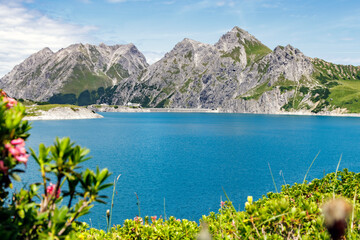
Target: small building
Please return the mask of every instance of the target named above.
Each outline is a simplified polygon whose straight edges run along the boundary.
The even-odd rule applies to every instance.
[[[128,102],[126,105],[126,106],[131,107],[141,107],[141,104],[139,103],[134,103]]]

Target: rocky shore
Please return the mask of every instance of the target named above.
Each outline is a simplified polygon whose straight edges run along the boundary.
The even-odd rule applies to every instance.
[[[240,113],[242,112],[237,112],[227,111],[223,109],[212,109],[190,108],[135,108],[123,106],[114,106],[103,104],[99,105],[90,105],[86,108],[95,112],[177,112],[181,113],[184,112],[191,113]],[[241,113],[247,114],[261,114],[280,115],[284,115],[307,116],[323,116],[346,117],[360,117],[360,114],[356,113],[347,113],[345,109],[337,109],[332,111],[323,111],[318,113],[314,113],[310,111],[304,110],[288,112],[286,111],[279,111],[267,113],[262,113],[244,112]]]
[[[141,112],[167,112],[190,113],[235,113],[221,110],[223,109],[211,109],[189,108],[137,108],[122,106],[98,105],[91,105],[86,108],[74,106],[62,106],[54,107],[50,109],[46,110],[36,109],[29,108],[30,114],[25,117],[25,120],[60,120],[81,119],[85,119],[102,118],[104,117],[96,112],[126,112],[130,113]],[[244,113],[247,114],[265,114],[284,115],[307,116],[321,116],[344,117],[360,117],[360,114],[352,113],[348,113],[341,111],[337,111],[314,113],[305,110],[293,112],[280,111],[273,113]]]
[[[103,104],[101,105],[91,105],[87,107],[90,110],[96,112],[188,112],[213,113],[217,113],[220,111],[216,109],[211,109],[191,108],[137,108],[122,106],[112,106]]]
[[[85,108],[79,107],[56,107],[50,109],[46,111],[42,110],[37,110],[33,116],[27,116],[23,119],[32,121],[35,120],[61,120],[80,119],[89,119],[98,118],[102,118],[104,117],[99,114],[95,113],[95,112]]]

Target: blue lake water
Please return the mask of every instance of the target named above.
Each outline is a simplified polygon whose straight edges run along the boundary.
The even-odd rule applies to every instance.
[[[113,174],[110,181],[120,174],[114,203],[113,224],[122,224],[124,219],[133,218],[138,214],[135,191],[140,199],[141,215],[164,215],[164,198],[165,202],[166,215],[198,221],[202,215],[208,215],[211,211],[218,212],[221,197],[225,199],[223,188],[236,208],[243,209],[247,196],[251,195],[258,199],[270,191],[275,191],[268,165],[270,164],[279,190],[285,179],[286,183],[302,182],[306,172],[316,154],[321,151],[308,175],[308,179],[321,178],[325,173],[334,172],[341,154],[343,158],[339,169],[346,168],[352,171],[360,172],[360,118],[268,115],[189,113],[102,113],[104,119],[52,121],[35,121],[27,145],[36,148],[39,143],[51,144],[56,136],[68,136],[79,145],[90,148],[92,159],[86,162],[85,166],[94,169],[98,166],[102,168],[108,168]],[[96,227],[104,228],[106,224],[105,213],[110,205],[96,204],[91,213],[80,219]],[[33,160],[29,160],[27,172],[23,177],[25,182],[35,180],[37,167]],[[112,188],[105,191],[111,200]],[[279,174],[282,170],[284,178]]]

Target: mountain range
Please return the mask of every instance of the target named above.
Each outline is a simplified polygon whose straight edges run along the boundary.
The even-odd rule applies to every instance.
[[[87,44],[75,44],[54,53],[49,48],[45,48],[29,57],[0,79],[0,88],[4,89],[10,96],[20,99],[28,99],[39,102],[60,103],[84,105],[105,103],[111,105],[124,105],[128,103],[140,103],[142,107],[171,108],[188,108],[217,109],[224,112],[267,113],[292,112],[314,112],[355,113],[360,112],[360,67],[334,64],[320,59],[307,57],[299,50],[290,45],[277,47],[271,50],[248,32],[237,27],[224,34],[214,46],[185,38],[161,59],[152,65],[148,64],[144,56],[133,44],[109,46],[102,44],[98,46]]]

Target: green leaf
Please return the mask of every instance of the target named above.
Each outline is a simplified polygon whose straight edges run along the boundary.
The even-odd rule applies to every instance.
[[[20,182],[18,181],[22,181],[21,180],[20,176],[15,173],[12,173],[11,176],[14,180]]]
[[[113,186],[113,183],[107,183],[109,184],[104,184],[99,187],[98,189],[99,191],[109,187]]]

